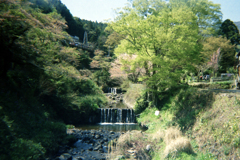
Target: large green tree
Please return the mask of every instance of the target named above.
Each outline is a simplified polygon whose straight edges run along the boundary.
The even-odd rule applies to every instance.
[[[126,37],[115,50],[115,54],[120,55],[124,53],[131,55],[138,55],[131,63],[131,65],[137,65],[140,67],[145,69],[145,76],[141,79],[146,81],[148,88],[155,92],[162,91],[179,83],[180,77],[183,71],[191,70],[193,65],[199,60],[199,51],[201,47],[198,42],[201,38],[202,35],[209,34],[213,34],[214,29],[212,25],[209,21],[213,18],[218,19],[217,16],[219,12],[219,6],[212,3],[206,0],[193,0],[189,1],[179,0],[172,0],[168,2],[156,0],[146,1],[148,0],[133,0],[131,6],[124,8],[124,11],[119,12],[119,15],[114,22],[110,23],[109,26],[116,32]],[[202,7],[201,4],[203,5],[206,7]]]

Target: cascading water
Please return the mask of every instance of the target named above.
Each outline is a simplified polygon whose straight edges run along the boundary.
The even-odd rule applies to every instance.
[[[127,109],[126,123],[128,123],[129,119],[129,113]]]
[[[99,115],[100,119],[99,122],[102,123],[125,123],[127,124],[132,123],[136,123],[135,118],[134,111],[131,109],[116,109],[106,108],[104,109],[99,109],[100,117]]]

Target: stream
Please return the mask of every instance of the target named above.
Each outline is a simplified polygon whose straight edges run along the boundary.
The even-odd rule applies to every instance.
[[[93,124],[83,125],[79,125],[72,129],[68,129],[67,133],[76,137],[76,142],[71,146],[63,146],[59,151],[54,160],[92,160],[96,159],[101,160],[107,160],[109,150],[108,145],[110,141],[118,139],[121,135],[126,133],[126,132],[134,130],[138,130],[145,131],[146,129],[140,127],[136,122],[136,118],[133,109],[127,107],[123,102],[123,93],[118,94],[116,89],[111,89],[111,93],[106,94],[110,101],[107,107],[98,109],[95,115],[89,118],[89,122],[94,122]]]

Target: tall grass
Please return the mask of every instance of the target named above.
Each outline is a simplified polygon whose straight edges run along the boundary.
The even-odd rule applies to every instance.
[[[240,152],[239,140],[238,136],[240,132],[239,126],[240,122],[239,102],[240,96],[232,93],[217,93],[210,91],[201,91],[195,88],[189,87],[185,88],[181,88],[174,92],[170,93],[165,92],[166,96],[159,101],[161,105],[154,108],[148,107],[141,113],[138,119],[138,123],[148,126],[148,130],[147,133],[153,137],[153,140],[160,140],[158,141],[160,148],[152,155],[154,159],[162,159],[166,158],[173,159],[201,159],[234,158],[232,157],[239,158]],[[160,115],[155,117],[154,113],[156,110],[160,110]],[[178,132],[176,129],[177,126]]]

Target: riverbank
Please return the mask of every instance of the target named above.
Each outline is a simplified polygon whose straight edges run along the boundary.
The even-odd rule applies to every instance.
[[[238,93],[220,92],[212,90],[202,90],[192,87],[186,87],[174,90],[170,92],[165,92],[159,106],[155,107],[148,107],[142,112],[137,120],[140,123],[147,126],[148,128],[144,135],[140,136],[133,135],[126,137],[122,135],[117,143],[121,144],[124,140],[127,144],[121,148],[123,155],[127,155],[127,151],[133,149],[136,155],[143,156],[147,159],[152,159],[156,160],[163,159],[197,159],[202,160],[209,159],[240,159],[240,141],[239,137],[240,133],[240,129],[239,125],[240,121],[240,94]],[[155,115],[155,111],[160,111],[160,115]]]

